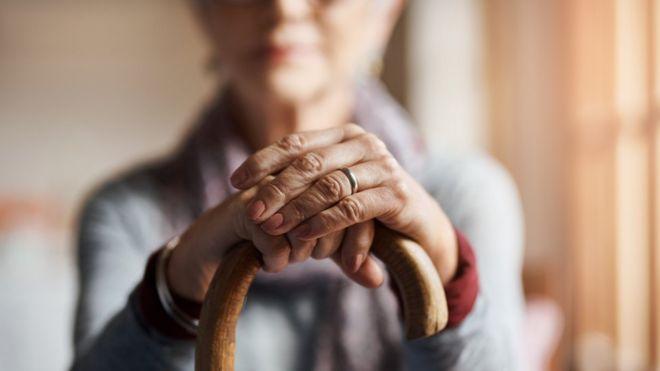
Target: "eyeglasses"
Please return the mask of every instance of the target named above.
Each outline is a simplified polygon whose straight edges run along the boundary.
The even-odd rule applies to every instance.
[[[262,3],[268,3],[274,0],[198,0],[200,3],[208,5],[215,4],[220,4],[243,5],[250,5]],[[347,0],[305,0],[309,3],[314,6],[325,6],[346,1]]]

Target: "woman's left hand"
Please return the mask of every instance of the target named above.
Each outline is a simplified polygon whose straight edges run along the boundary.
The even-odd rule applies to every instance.
[[[413,239],[425,249],[436,267],[443,282],[449,281],[455,274],[458,258],[456,238],[452,225],[436,201],[397,162],[380,139],[352,123],[342,127],[292,134],[250,156],[231,176],[232,185],[240,189],[250,188],[269,175],[277,176],[260,187],[247,209],[248,216],[270,235],[287,235],[292,240],[293,256],[309,256],[317,241],[344,235],[355,241],[367,239],[369,247],[373,238],[373,219]],[[342,246],[341,259],[344,263],[344,269],[354,273],[360,265],[370,265],[374,275],[383,274],[375,271],[363,243]],[[341,168],[348,168],[358,180],[358,191],[353,194],[348,176],[342,172]]]

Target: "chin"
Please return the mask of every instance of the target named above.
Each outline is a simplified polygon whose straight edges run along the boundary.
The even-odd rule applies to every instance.
[[[266,89],[272,97],[283,102],[296,103],[302,103],[311,100],[321,92],[328,84],[329,80],[327,71],[320,69],[308,69],[293,67],[283,67],[271,72],[266,76]]]

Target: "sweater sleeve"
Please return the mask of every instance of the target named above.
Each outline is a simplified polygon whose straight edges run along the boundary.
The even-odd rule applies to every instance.
[[[478,272],[474,252],[470,244],[460,231],[455,230],[457,238],[458,252],[458,267],[454,278],[444,286],[448,309],[448,319],[447,328],[454,328],[460,325],[473,309],[479,291]]]
[[[523,317],[523,298],[521,280],[521,272],[523,245],[523,227],[521,207],[516,188],[506,171],[488,157],[480,155],[460,159],[436,157],[427,170],[427,176],[423,181],[426,187],[440,204],[455,226],[469,241],[479,266],[479,292],[472,309],[458,326],[446,329],[432,337],[406,342],[405,353],[408,370],[520,370],[520,323]]]
[[[80,218],[77,247],[79,278],[79,294],[75,321],[74,344],[75,349],[72,370],[113,370],[126,369],[155,370],[192,370],[194,350],[194,341],[180,340],[162,336],[146,325],[139,309],[139,296],[137,288],[143,274],[150,250],[144,246],[145,240],[141,235],[140,220],[133,220],[149,209],[148,202],[123,186],[114,184],[96,193],[86,204]],[[140,208],[141,214],[124,210],[127,206]]]

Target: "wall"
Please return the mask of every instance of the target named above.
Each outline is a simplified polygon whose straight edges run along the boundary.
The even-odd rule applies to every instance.
[[[0,370],[63,370],[69,362],[75,285],[71,236],[74,216],[84,194],[100,180],[138,160],[156,155],[170,148],[193,117],[210,88],[204,72],[205,53],[183,1],[173,0],[108,1],[85,0],[1,0],[0,5],[0,175],[0,253],[0,334]]]

